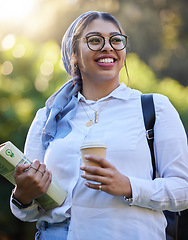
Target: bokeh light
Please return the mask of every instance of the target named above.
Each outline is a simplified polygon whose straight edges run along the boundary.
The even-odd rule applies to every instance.
[[[48,79],[42,76],[40,76],[36,79],[35,83],[35,87],[37,90],[37,91],[41,92],[45,91],[48,87],[49,86]]]
[[[54,70],[54,66],[52,62],[48,61],[46,61],[42,63],[40,67],[40,70],[43,75],[48,76],[52,74]]]
[[[6,61],[2,64],[1,69],[1,73],[4,75],[8,75],[12,73],[13,69],[13,65],[10,61]]]
[[[13,34],[9,34],[5,36],[2,40],[2,48],[3,50],[7,50],[13,47],[16,41],[15,36]]]
[[[25,52],[25,48],[23,44],[17,44],[13,50],[13,56],[16,58],[20,58],[24,56]]]

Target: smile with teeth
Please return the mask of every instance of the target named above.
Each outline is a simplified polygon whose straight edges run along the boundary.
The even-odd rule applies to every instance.
[[[115,59],[111,58],[103,58],[105,59],[100,59],[96,62],[103,63],[111,63],[115,62]]]

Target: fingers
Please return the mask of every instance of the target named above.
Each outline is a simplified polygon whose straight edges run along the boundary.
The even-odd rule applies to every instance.
[[[85,185],[90,188],[95,190],[100,191],[108,192],[108,185],[102,184],[95,184],[88,182],[86,182]]]
[[[48,170],[47,172],[46,165],[42,163],[41,164],[39,160],[35,160],[32,164],[19,164],[15,169],[15,175],[20,175],[24,173],[28,175],[35,175],[35,177],[40,178],[45,177],[46,181],[48,179],[49,175]]]
[[[105,185],[99,184],[95,184],[88,182],[86,182],[85,185],[90,188],[98,191],[104,191],[105,189],[104,190]]]
[[[108,184],[114,169],[114,166],[111,164],[105,159],[99,156],[93,155],[87,155],[83,156],[89,161],[91,161],[96,163],[100,166],[93,166],[89,165],[81,166],[80,169],[84,171],[84,173],[80,175],[85,179],[89,181],[93,181],[102,183],[103,184]]]
[[[39,160],[35,160],[31,165],[29,170],[28,168],[29,173],[34,174],[35,173],[36,174],[40,166],[40,161]]]
[[[41,164],[39,160],[36,160],[25,170],[29,172],[29,174],[35,174],[40,177],[43,177],[46,171],[46,165],[42,163]]]
[[[106,185],[106,184],[110,184],[111,180],[114,176],[114,174],[116,170],[115,166],[113,165],[105,159],[99,156],[93,155],[85,155],[85,158],[89,161],[91,161],[96,163],[101,167],[96,166],[84,165],[86,166],[82,166],[79,168],[85,172],[81,175],[81,176],[87,180],[99,182]]]
[[[116,171],[112,173],[105,176],[98,176],[87,174],[82,174],[82,177],[86,179],[85,185],[90,188],[93,189],[105,192],[115,196],[126,196],[131,197],[132,195],[132,190],[130,181],[128,177],[122,174],[116,170]],[[93,182],[93,181],[97,183],[96,184],[94,183]]]
[[[43,177],[46,171],[46,165],[42,163],[41,162],[37,170],[36,174],[38,174],[42,176]]]
[[[84,173],[83,174],[82,172],[81,177],[88,181],[91,181],[94,182],[92,181],[103,184],[108,184],[110,179],[111,178],[105,177],[107,176],[100,174],[102,175],[96,174],[89,174],[86,172]]]
[[[106,176],[111,177],[111,175],[113,175],[114,170],[115,172],[115,168],[112,164],[108,163],[110,164],[106,164],[107,160],[104,159],[105,163],[103,166],[105,165],[106,167],[101,167],[89,165],[85,165],[80,167],[80,169],[84,171],[83,177],[86,176],[85,178],[87,177],[91,177],[89,176],[91,175]],[[103,163],[103,158],[101,162]],[[108,165],[108,168],[107,166]]]
[[[111,164],[105,159],[98,156],[90,155],[86,155],[86,159],[92,161],[99,164],[102,167],[92,166],[82,166],[79,168],[85,172],[81,174],[81,177],[85,179],[86,180],[85,185],[89,188],[94,189],[99,191],[103,191],[109,194],[116,196],[131,196],[132,192],[130,183],[129,179],[118,171],[115,166]]]
[[[82,175],[84,178],[89,177],[95,175],[101,176],[105,175],[105,169],[100,168],[102,167],[94,166],[81,166],[80,169],[84,171]]]
[[[37,160],[35,160],[32,164],[25,166],[22,164],[18,165],[15,170],[14,176],[16,184],[16,188],[15,193],[19,200],[23,203],[27,203],[33,200],[34,199],[38,198],[43,195],[47,191],[50,184],[52,180],[52,176],[51,171],[50,171],[46,169],[46,165]],[[26,169],[23,171],[21,170]]]
[[[24,171],[26,171],[30,166],[30,164],[21,164],[17,165],[15,169],[15,173],[19,175],[20,174]]]
[[[47,170],[46,165],[42,163],[40,163],[37,159],[31,166],[32,171],[35,171],[35,178],[38,179],[38,182],[39,180],[42,186],[43,184],[44,192],[46,192],[52,180],[52,175],[51,171]]]
[[[102,157],[95,155],[88,155],[88,154],[84,156],[86,160],[92,161],[98,164],[103,168],[107,168],[112,166],[107,160]]]

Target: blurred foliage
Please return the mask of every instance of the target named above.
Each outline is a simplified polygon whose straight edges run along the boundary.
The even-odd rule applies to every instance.
[[[23,21],[18,21],[18,19],[0,22],[0,40],[10,32],[17,34],[27,36],[35,42],[46,42],[50,39],[54,39],[60,45],[62,37],[67,28],[74,19],[81,14],[87,11],[93,10],[106,11],[114,15],[118,20],[129,37],[130,41],[130,51],[138,54],[140,58],[152,68],[159,79],[162,79],[167,76],[175,79],[185,86],[188,85],[187,77],[188,73],[187,67],[188,57],[188,23],[187,18],[188,0],[101,0],[32,0],[36,1],[36,5],[32,13]]]
[[[158,79],[153,71],[147,64],[140,60],[140,58],[134,53],[129,53],[127,59],[127,63],[130,80],[128,83],[131,87],[139,90],[144,93],[152,92],[166,95],[170,100],[179,113],[182,121],[185,127],[187,134],[188,132],[188,87],[185,87],[181,85],[178,81],[169,77],[165,77],[164,79]],[[123,79],[126,74],[125,69],[122,69],[120,76],[121,81],[125,81]]]
[[[3,38],[5,49],[0,51],[0,143],[10,140],[19,148],[23,151],[24,144],[27,132],[33,118],[39,108],[44,106],[45,100],[55,91],[69,78],[63,69],[63,65],[60,56],[60,49],[56,42],[50,41],[42,45],[33,43],[26,39],[20,38],[16,38],[12,35],[8,35],[5,42]],[[0,204],[0,240],[26,240],[34,239],[35,224],[29,223],[24,223],[15,218],[11,213],[9,207],[9,197],[13,188],[13,186],[0,175],[0,187],[1,191]]]
[[[0,142],[2,142],[9,138],[22,149],[25,136],[29,125],[37,110],[44,105],[44,101],[56,90],[59,88],[62,83],[66,81],[67,75],[61,68],[63,63],[60,60],[60,50],[58,45],[54,42],[48,42],[43,45],[32,44],[32,43],[25,39],[16,39],[14,44],[11,48],[1,51],[0,60],[1,75],[0,82],[0,117],[1,121],[0,128]],[[14,54],[15,50],[18,46],[22,46],[25,52],[19,57]]]

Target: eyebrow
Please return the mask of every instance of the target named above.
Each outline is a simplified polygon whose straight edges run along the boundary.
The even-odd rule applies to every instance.
[[[90,35],[102,35],[102,33],[98,32],[90,32],[86,34],[86,37]],[[122,34],[119,32],[111,32],[110,34],[111,36],[117,34]]]

